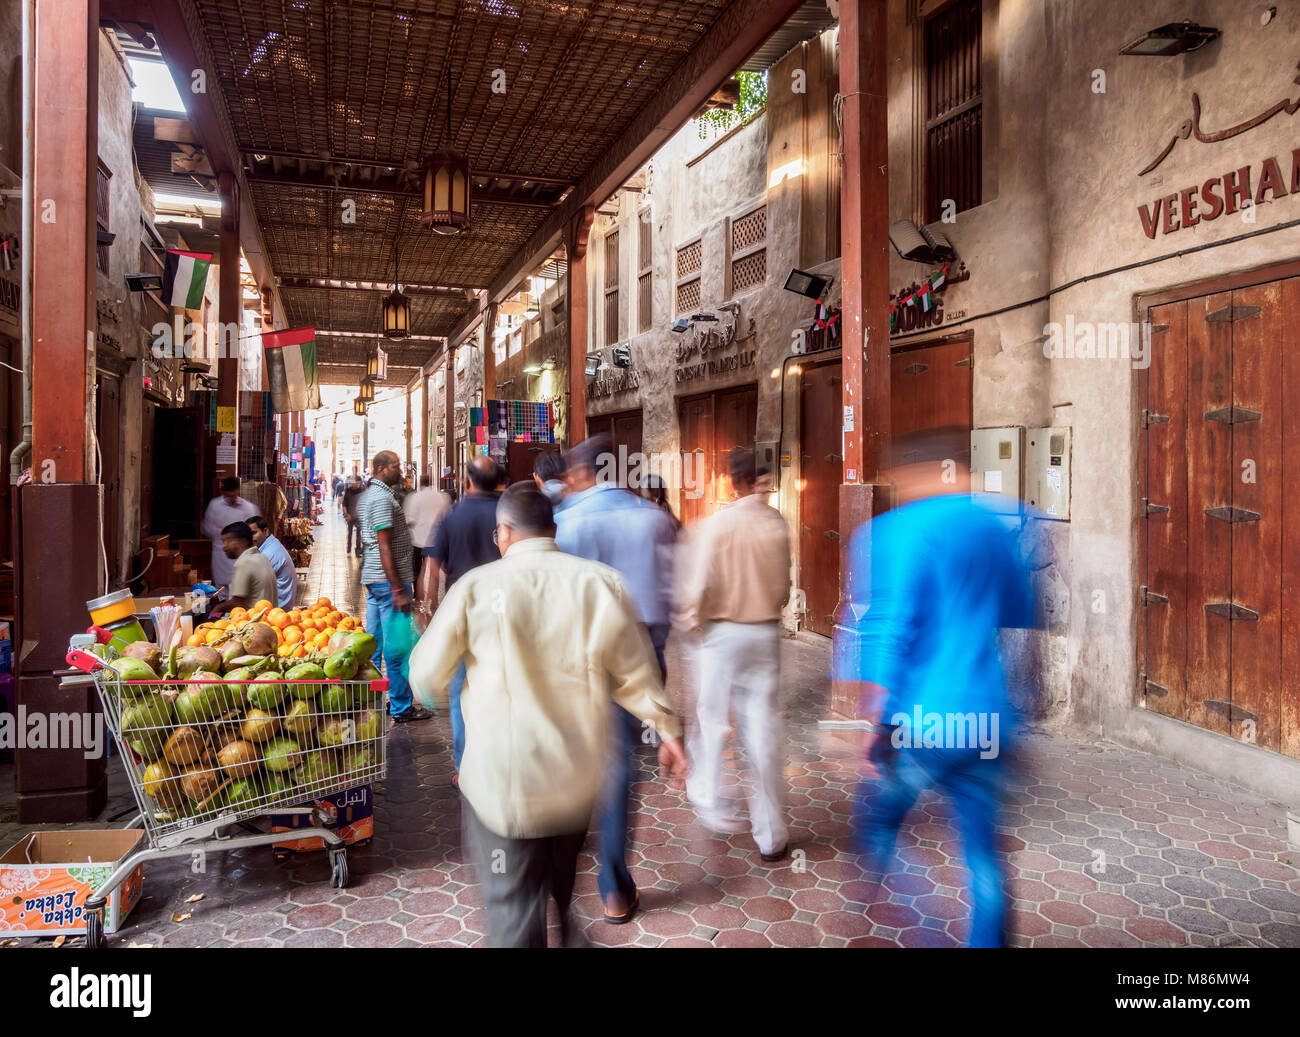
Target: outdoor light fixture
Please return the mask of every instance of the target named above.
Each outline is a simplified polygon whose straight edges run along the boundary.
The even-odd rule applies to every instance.
[[[368,378],[361,382],[357,399],[366,403],[373,401],[374,397],[374,388],[373,384]]]
[[[381,347],[377,347],[376,354],[367,359],[367,379],[373,382],[383,382],[387,380],[387,354]]]
[[[354,400],[354,414],[360,416],[365,416],[367,412],[367,404],[359,397]]]
[[[523,368],[523,373],[529,375],[535,376],[541,374],[542,368],[540,364],[533,363],[528,365]]]
[[[1221,35],[1220,29],[1195,24],[1189,21],[1170,23],[1150,31],[1122,48],[1119,54],[1131,56],[1171,56],[1198,49]]]
[[[809,298],[816,299],[821,298],[828,283],[827,279],[798,269],[792,269],[784,285],[784,289]]]
[[[672,325],[671,330],[675,333],[684,333],[691,329],[691,321],[683,317],[677,319]]]
[[[471,222],[471,184],[468,158],[451,148],[451,110],[452,96],[451,73],[449,68],[447,78],[446,148],[433,154],[424,164],[424,185],[423,210],[420,217],[422,225],[442,235],[454,235],[468,230]]]
[[[611,351],[611,357],[613,366],[617,368],[631,368],[632,362],[630,347],[624,346],[616,346]]]
[[[385,337],[392,340],[400,340],[409,337],[411,329],[411,302],[401,291],[400,286],[398,260],[398,247],[395,241],[394,252],[394,291],[383,300],[382,309],[382,326]]]
[[[557,367],[555,360],[550,358],[548,358],[543,361],[541,366],[543,370],[553,370]]]
[[[690,319],[693,322],[718,322],[719,318],[715,315],[706,313],[698,313],[692,315]]]
[[[144,272],[125,274],[125,280],[128,290],[135,292],[156,291],[162,290],[162,279],[160,275]]]
[[[954,257],[957,253],[941,230],[932,231],[926,227],[918,227],[911,219],[899,220],[891,225],[889,233],[891,243],[901,257],[908,260],[929,263]]]
[[[599,355],[588,355],[586,358],[585,371],[586,377],[591,378],[596,377],[601,366],[602,362]]]

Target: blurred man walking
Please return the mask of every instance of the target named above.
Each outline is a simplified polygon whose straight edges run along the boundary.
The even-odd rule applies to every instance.
[[[610,456],[610,437],[601,434],[578,444],[566,455],[568,492],[556,514],[556,543],[564,552],[608,565],[619,572],[652,643],[662,679],[666,677],[665,651],[671,610],[672,566],[676,529],[667,512],[611,482],[598,482],[596,472],[602,458]],[[599,880],[606,921],[619,925],[631,920],[638,906],[637,890],[626,864],[628,808],[635,767],[633,752],[642,742],[642,724],[631,713],[616,704],[613,709],[613,739],[608,780],[599,816],[601,870]]]
[[[739,716],[740,736],[756,778],[749,796],[750,825],[763,862],[779,861],[787,853],[788,833],[784,818],[785,753],[780,694],[780,614],[789,596],[791,555],[787,522],[756,490],[756,469],[753,451],[737,448],[731,456],[731,479],[740,499],[699,524],[690,553],[679,620],[686,631],[699,633],[697,721],[689,742],[694,766],[686,791],[704,826],[721,833],[743,831],[743,823],[720,795],[722,756],[732,706]]]
[[[431,702],[465,660],[469,666],[462,700],[467,734],[462,785],[465,844],[476,865],[488,915],[489,941],[495,946],[545,947],[548,899],[556,899],[565,945],[576,943],[568,915],[579,853],[602,782],[614,704],[646,723],[663,738],[658,757],[672,779],[681,779],[686,767],[679,725],[664,694],[648,638],[617,573],[607,567],[559,552],[550,501],[528,480],[506,490],[497,506],[495,533],[503,557],[463,575],[448,592],[412,656],[412,682],[422,701]]]
[[[956,460],[969,446],[969,429],[929,429],[893,441],[895,463],[883,476],[896,486],[898,506],[859,529],[851,540],[848,600],[841,622],[853,629],[851,650],[836,653],[838,679],[868,682],[886,691],[882,721],[868,753],[884,780],[861,782],[855,821],[855,841],[868,858],[868,871],[880,879],[893,852],[898,829],[922,790],[934,784],[953,798],[974,891],[970,946],[1003,946],[1007,905],[995,837],[1008,757],[1017,729],[997,648],[998,629],[1032,625],[1032,599],[1027,574],[1008,528],[988,505],[991,498],[970,493],[970,472]]]

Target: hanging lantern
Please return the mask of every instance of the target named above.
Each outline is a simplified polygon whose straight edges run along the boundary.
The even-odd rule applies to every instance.
[[[374,388],[373,383],[366,379],[361,382],[357,399],[362,402],[368,403],[374,400]]]
[[[367,359],[367,379],[372,382],[382,382],[387,381],[387,353],[381,348],[377,348],[376,354]]]
[[[406,338],[410,335],[411,321],[411,308],[410,301],[398,288],[383,300],[383,333],[388,339],[397,340]]]
[[[451,112],[452,98],[452,71],[448,68],[445,148],[433,154],[424,164],[422,225],[444,235],[453,235],[469,230],[471,219],[471,181],[468,158],[452,148]]]
[[[367,404],[359,397],[354,400],[354,414],[360,416],[365,416],[367,412]]]
[[[458,234],[469,229],[471,220],[470,171],[468,159],[459,153],[452,151],[439,151],[425,162],[423,210],[420,217],[422,225],[444,235]]]

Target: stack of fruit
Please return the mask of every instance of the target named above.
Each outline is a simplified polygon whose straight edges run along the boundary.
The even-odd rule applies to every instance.
[[[292,624],[286,612],[280,628],[265,621],[274,613],[262,602],[250,615],[201,628],[184,646],[178,630],[165,657],[158,645],[135,643],[110,664],[116,673],[118,732],[129,767],[163,819],[214,817],[222,813],[320,797],[333,789],[362,784],[381,773],[384,693],[371,660],[377,641],[323,600]],[[310,645],[302,638],[306,622],[312,622]]]
[[[281,658],[304,659],[311,653],[324,651],[337,632],[365,632],[362,621],[335,608],[328,598],[322,597],[313,605],[286,611],[264,600],[256,603],[251,609],[235,608],[226,619],[200,625],[185,644],[192,646],[216,644],[226,640],[232,627],[248,621],[250,615],[258,614],[264,617],[263,622],[273,628],[277,637],[276,654]]]

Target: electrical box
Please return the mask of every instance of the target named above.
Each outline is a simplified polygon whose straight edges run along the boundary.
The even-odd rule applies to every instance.
[[[1022,490],[1024,485],[1025,428],[1021,427],[973,429],[971,433],[971,492],[1005,498],[1005,506],[999,510],[1010,515],[1019,515],[1021,511]]]
[[[1069,427],[1030,428],[1026,434],[1025,470],[1026,474],[1025,500],[1044,517],[1059,520],[1070,520],[1070,486],[1072,431]]]
[[[778,461],[778,441],[756,441],[755,446],[755,464],[758,471],[767,470],[771,477],[773,490],[779,489],[780,477],[780,465]]]

